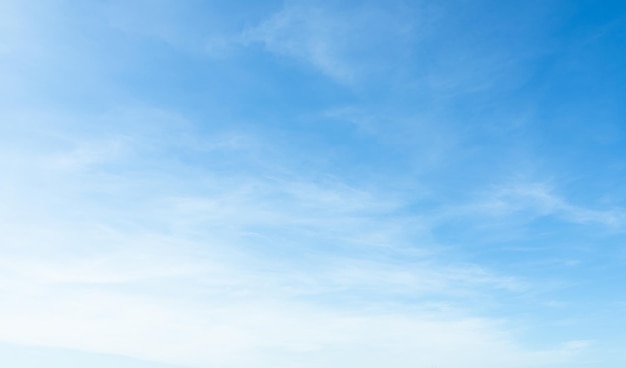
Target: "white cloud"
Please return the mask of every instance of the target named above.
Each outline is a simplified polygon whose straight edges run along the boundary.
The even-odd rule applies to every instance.
[[[394,213],[402,202],[383,193],[351,186],[336,179],[310,181],[293,173],[282,177],[246,174],[236,170],[214,173],[208,168],[187,177],[186,162],[161,160],[178,141],[189,142],[186,134],[173,134],[180,122],[149,110],[135,110],[131,115],[108,116],[111,136],[124,136],[122,143],[93,145],[88,129],[80,133],[70,124],[55,131],[62,144],[24,146],[18,151],[23,165],[12,166],[10,160],[2,161],[5,176],[0,214],[1,253],[0,272],[0,340],[27,345],[50,346],[124,355],[161,362],[194,366],[249,367],[382,366],[413,367],[416,363],[446,367],[552,367],[570,359],[572,345],[544,352],[527,349],[516,343],[507,326],[488,319],[471,318],[471,305],[459,306],[457,300],[471,300],[486,292],[517,292],[527,287],[523,281],[473,266],[442,264],[427,254],[408,251],[406,244],[415,240],[409,228],[416,223]],[[184,145],[186,149],[208,155],[221,153],[212,149],[250,149],[249,145],[230,144]],[[160,122],[149,135],[143,129],[126,127],[128,121]],[[67,157],[71,165],[40,165],[44,162],[59,162],[55,157]],[[421,307],[401,302],[406,297],[424,300]],[[153,149],[151,142],[161,140],[162,151]],[[19,182],[33,180],[28,186]]]
[[[392,12],[391,8],[370,8],[366,6],[348,10],[322,6],[318,4],[288,2],[284,8],[256,26],[245,30],[241,36],[241,42],[245,44],[260,43],[268,50],[277,54],[287,56],[308,64],[341,83],[350,84],[356,83],[366,73],[377,73],[383,70],[389,73],[390,64],[396,64],[405,52],[408,40],[415,36],[415,23],[404,14]]]
[[[277,161],[278,171],[262,166],[267,141],[233,129],[199,134],[188,121],[176,114],[149,108],[124,109],[100,115],[85,113],[62,114],[31,108],[16,113],[2,112],[0,203],[0,340],[19,344],[69,348],[193,366],[249,367],[394,366],[434,365],[440,367],[551,367],[565,361],[584,345],[571,343],[547,352],[524,348],[509,331],[509,326],[484,318],[473,318],[472,301],[487,293],[516,293],[529,287],[524,281],[476,266],[443,263],[431,253],[428,221],[397,213],[403,199],[372,188],[361,188],[336,178],[312,179]],[[305,62],[342,83],[355,83],[366,72],[380,70],[379,57],[392,59],[399,54],[411,23],[393,24],[371,9],[362,9],[356,13],[292,4],[237,37],[237,42],[249,45],[259,43],[272,52]],[[60,65],[65,63],[51,53],[59,39],[43,37],[44,26],[20,22],[5,27],[30,33],[24,48],[13,38],[4,43],[24,59],[41,53]],[[139,31],[176,44],[185,34],[157,21],[139,24]],[[127,30],[135,25],[121,14],[112,14],[115,26]],[[223,166],[218,163],[226,151],[234,162]],[[402,301],[408,298],[420,299],[420,308]],[[592,213],[574,211],[580,219],[593,218]],[[398,44],[383,45],[383,40],[397,36]],[[243,151],[255,156],[258,161],[238,157]],[[169,14],[157,14],[154,19],[169,19]],[[199,160],[193,165],[185,161],[189,157]],[[557,201],[551,208],[567,208]]]
[[[467,210],[474,213],[482,213],[492,216],[513,215],[519,213],[529,213],[531,217],[554,216],[568,222],[583,224],[595,224],[614,229],[621,229],[624,225],[625,216],[624,211],[618,208],[600,209],[589,208],[575,204],[559,196],[551,186],[540,182],[510,184],[493,188],[485,195],[485,199],[478,204],[469,206]]]
[[[245,367],[254,364],[261,367],[289,366],[304,367],[359,365],[365,367],[376,367],[388,362],[399,367],[411,367],[417,363],[445,367],[463,366],[472,367],[541,367],[556,366],[566,360],[571,349],[569,345],[562,350],[536,352],[520,349],[498,325],[487,320],[445,317],[417,310],[389,313],[343,310],[282,300],[258,299],[231,301],[223,298],[191,301],[173,296],[156,298],[127,293],[86,288],[70,290],[58,288],[34,288],[30,285],[27,291],[13,294],[10,301],[0,306],[0,339],[24,344],[71,348],[96,352],[122,354],[143,359],[193,366]]]

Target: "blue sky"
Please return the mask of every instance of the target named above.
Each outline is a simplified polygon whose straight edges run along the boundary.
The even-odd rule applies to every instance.
[[[0,348],[3,363],[15,368],[56,367],[215,368],[412,367],[436,368],[622,367],[625,357],[626,173],[626,87],[626,5],[616,1],[237,1],[28,1],[6,0],[0,3]]]

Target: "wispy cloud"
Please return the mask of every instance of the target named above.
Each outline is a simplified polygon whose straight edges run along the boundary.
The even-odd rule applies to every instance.
[[[167,2],[113,2],[76,6],[64,1],[28,6],[11,1],[0,4],[1,29],[0,72],[9,82],[0,91],[0,209],[0,340],[8,343],[113,354],[190,367],[380,367],[570,367],[602,342],[588,329],[550,335],[545,326],[555,308],[574,321],[584,321],[556,286],[546,296],[546,284],[574,283],[587,275],[559,274],[564,266],[571,273],[586,266],[569,253],[555,251],[524,263],[544,261],[557,270],[548,276],[521,268],[491,239],[508,236],[523,247],[539,220],[548,219],[581,231],[592,227],[622,233],[625,213],[620,206],[600,207],[567,195],[558,185],[539,180],[497,181],[516,170],[481,161],[490,154],[500,154],[503,144],[493,146],[493,137],[469,125],[494,118],[455,92],[490,89],[517,59],[500,68],[496,79],[484,78],[513,52],[481,43],[486,56],[473,64],[476,45],[459,35],[460,20],[439,36],[414,4],[324,4],[317,2],[251,5],[245,14],[227,5]],[[298,90],[321,73],[335,82]],[[268,83],[277,88],[276,96],[265,96]],[[493,105],[507,106],[495,92]],[[483,248],[488,256],[470,251]]]
[[[514,216],[520,214],[526,214],[531,220],[538,217],[552,216],[567,222],[581,224],[598,225],[617,230],[622,230],[624,223],[624,211],[618,207],[595,209],[577,205],[559,196],[551,185],[540,182],[527,182],[510,184],[491,188],[477,203],[460,210],[475,215],[482,214],[488,216]]]
[[[524,282],[479,268],[443,263],[407,246],[418,241],[410,227],[415,222],[396,212],[402,204],[392,197],[335,180],[313,181],[292,173],[281,177],[271,173],[250,176],[237,171],[192,170],[185,160],[164,161],[180,140],[187,142],[188,136],[170,134],[179,121],[166,119],[161,133],[145,134],[145,130],[130,131],[122,124],[113,136],[125,137],[112,143],[89,142],[89,134],[54,130],[65,144],[49,146],[44,152],[29,146],[21,149],[22,165],[10,168],[10,161],[3,161],[4,171],[36,181],[46,177],[47,187],[32,185],[20,188],[17,181],[5,181],[2,213],[3,253],[1,289],[12,298],[1,306],[2,340],[24,344],[71,348],[192,366],[215,365],[243,367],[253,363],[268,366],[299,364],[303,367],[336,364],[380,365],[394,355],[398,366],[412,365],[415,361],[446,366],[467,362],[489,366],[546,366],[560,362],[565,351],[534,352],[517,345],[502,326],[491,320],[467,317],[468,309],[457,306],[455,300],[477,297],[486,289],[515,293],[527,287]],[[230,150],[259,149],[227,143],[185,146],[184,150],[201,152],[208,161]],[[403,298],[419,298],[449,305],[446,318],[439,308],[421,310],[402,305]],[[155,113],[148,109],[142,114],[132,113],[133,120],[154,121]],[[154,140],[162,142],[160,151],[150,147]],[[111,119],[123,122],[125,113]],[[459,310],[453,318],[449,308]]]
[[[409,14],[403,14],[399,11],[395,12],[392,7],[386,8],[364,6],[358,9],[346,9],[327,7],[317,3],[302,3],[288,2],[285,7],[255,27],[249,28],[242,33],[241,39],[244,44],[260,43],[269,51],[292,58],[312,66],[328,76],[342,83],[351,84],[357,82],[367,73],[389,72],[390,63],[398,62],[397,58],[401,58],[407,55],[409,41],[416,36],[416,24]]]

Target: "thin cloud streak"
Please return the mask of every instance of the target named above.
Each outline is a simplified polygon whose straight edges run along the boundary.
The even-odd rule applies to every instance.
[[[287,3],[252,9],[240,18],[220,14],[219,5],[203,18],[201,8],[175,3],[117,2],[72,8],[64,1],[33,8],[9,1],[14,21],[0,26],[19,33],[3,36],[3,51],[14,58],[0,62],[0,71],[14,86],[3,86],[0,134],[0,342],[119,355],[191,367],[264,367],[413,366],[509,368],[518,367],[571,367],[605,348],[609,340],[584,323],[588,306],[610,298],[612,282],[567,247],[579,232],[590,230],[589,242],[605,240],[595,232],[619,237],[625,222],[621,206],[603,208],[565,194],[558,177],[547,186],[549,172],[525,181],[515,179],[517,158],[534,159],[521,138],[518,157],[503,148],[513,130],[523,136],[534,124],[484,133],[497,119],[484,111],[515,110],[505,95],[530,67],[515,51],[525,47],[500,48],[500,42],[481,42],[480,31],[464,37],[465,22],[440,16],[441,27],[423,22],[420,8],[407,5]],[[555,312],[572,321],[570,330],[551,329]],[[547,250],[539,256],[506,253],[516,246]],[[583,303],[570,295],[591,291],[599,299]],[[595,288],[566,288],[592,275]],[[528,240],[547,224],[553,230],[548,237]],[[618,268],[594,253],[597,264]],[[311,76],[327,76],[311,87]],[[567,250],[548,249],[552,240]]]
[[[5,197],[2,219],[4,252],[2,290],[12,295],[11,302],[2,304],[2,339],[23,344],[70,348],[125,355],[162,362],[194,366],[213,364],[240,368],[255,362],[270,366],[302,361],[302,368],[339,361],[377,367],[392,351],[400,367],[418,359],[449,366],[465,361],[510,367],[555,365],[570,353],[559,349],[542,353],[526,350],[497,336],[507,331],[488,320],[471,320],[460,310],[457,318],[449,320],[435,311],[424,314],[399,306],[393,314],[380,308],[396,303],[399,296],[454,299],[493,289],[516,293],[521,286],[509,277],[493,276],[489,271],[436,264],[427,255],[414,254],[415,262],[398,261],[392,266],[388,260],[407,256],[405,244],[416,241],[395,223],[403,218],[393,215],[401,202],[342,183],[252,177],[244,180],[240,173],[216,176],[207,171],[196,172],[194,180],[208,185],[199,186],[174,179],[187,170],[179,161],[150,170],[152,160],[159,161],[161,153],[141,159],[142,174],[116,175],[114,167],[129,164],[154,137],[125,136],[135,148],[94,149],[104,157],[96,160],[92,153],[65,145],[52,150],[41,166],[36,149],[31,159],[22,151],[23,166],[16,168],[21,176],[34,177],[44,174],[50,184],[45,188],[34,186],[19,188],[9,181],[3,185],[18,197]],[[363,228],[377,233],[377,243],[350,240],[363,238]],[[58,165],[59,154],[50,153],[68,150],[73,165]],[[27,217],[11,215],[23,207],[37,209]],[[502,352],[486,359],[475,350]],[[132,205],[105,198],[133,198]],[[446,352],[452,347],[460,353],[452,359]],[[90,199],[90,193],[104,193],[103,199]],[[150,181],[154,181],[138,193],[134,189]],[[347,351],[343,358],[334,355],[337,349]],[[68,197],[56,199],[48,197],[53,192]],[[343,303],[335,294],[348,297]],[[322,302],[327,296],[336,302]],[[171,135],[160,136],[167,142]],[[420,355],[429,350],[429,358]]]
[[[403,14],[388,9],[363,7],[357,10],[328,9],[317,4],[307,4],[287,3],[284,8],[256,26],[243,31],[240,37],[240,42],[245,45],[259,43],[271,52],[289,57],[310,65],[340,83],[348,85],[358,84],[368,74],[389,70],[389,62],[398,62],[393,58],[402,57],[410,40],[415,36],[415,23]],[[372,53],[374,45],[378,50]]]

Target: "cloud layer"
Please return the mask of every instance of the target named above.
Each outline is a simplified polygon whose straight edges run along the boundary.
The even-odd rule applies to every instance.
[[[623,261],[624,207],[619,150],[605,140],[601,149],[590,144],[583,129],[567,142],[549,137],[556,124],[537,97],[545,86],[532,78],[542,70],[551,29],[561,23],[535,3],[493,9],[483,1],[470,9],[465,4],[352,3],[280,2],[242,7],[223,3],[115,1],[83,6],[64,1],[27,4],[10,1],[2,3],[0,75],[7,81],[0,90],[0,349],[9,350],[20,368],[75,361],[151,367],[381,367],[570,367],[596,365],[618,367],[622,302],[617,294]],[[568,156],[580,150],[605,160],[604,172]],[[532,20],[538,27],[519,33],[516,27]],[[576,100],[564,93],[551,107]],[[594,185],[605,189],[602,196],[586,189]]]

